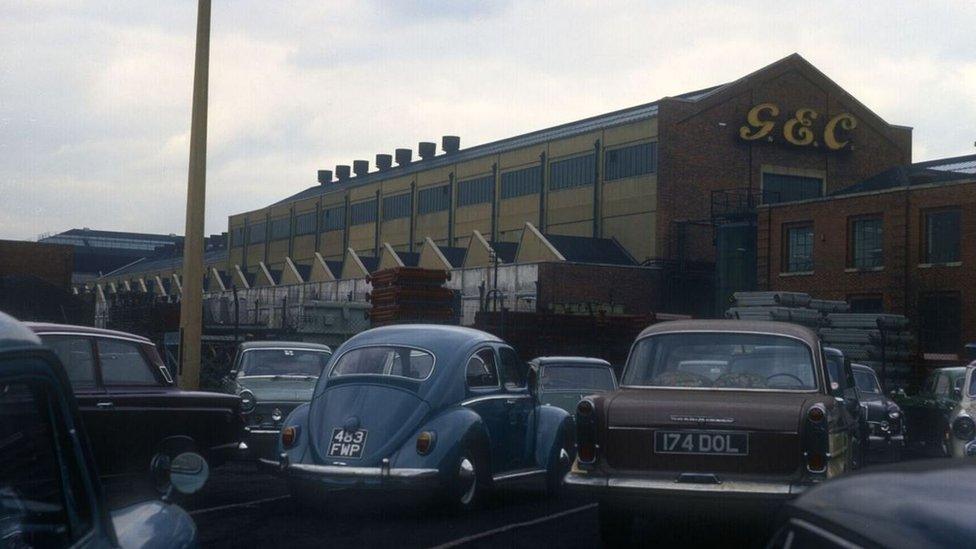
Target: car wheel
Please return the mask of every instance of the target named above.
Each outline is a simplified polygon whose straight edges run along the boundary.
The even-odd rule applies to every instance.
[[[599,529],[601,541],[605,547],[625,547],[629,545],[634,521],[634,516],[630,511],[602,502],[599,505]]]
[[[557,496],[563,487],[564,479],[570,468],[571,464],[571,453],[572,447],[568,442],[567,437],[563,436],[554,446],[549,458],[549,463],[546,475],[546,492],[547,496],[552,497]]]
[[[481,458],[482,453],[468,448],[461,452],[453,468],[453,477],[447,491],[446,496],[448,506],[456,510],[465,511],[476,509],[481,506],[487,487],[486,477],[487,471],[487,461]]]

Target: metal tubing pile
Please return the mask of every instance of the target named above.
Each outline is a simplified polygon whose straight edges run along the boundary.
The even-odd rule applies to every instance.
[[[366,279],[372,284],[372,291],[365,297],[373,305],[369,315],[373,326],[401,323],[456,323],[458,319],[455,292],[443,286],[450,276],[447,270],[436,270],[413,267],[396,267],[375,272]]]

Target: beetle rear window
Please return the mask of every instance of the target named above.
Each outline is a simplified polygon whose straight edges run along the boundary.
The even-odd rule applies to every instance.
[[[628,361],[622,384],[632,386],[663,387],[690,387],[724,389],[811,390],[817,387],[812,352],[806,344],[791,338],[773,335],[738,333],[673,333],[647,337],[636,344]]]
[[[331,370],[330,377],[336,377],[362,375],[394,376],[418,380],[425,380],[430,376],[434,365],[434,357],[427,351],[407,347],[395,346],[377,346],[350,350],[342,355]]]

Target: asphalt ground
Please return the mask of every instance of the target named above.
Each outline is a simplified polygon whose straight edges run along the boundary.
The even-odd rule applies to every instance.
[[[597,504],[583,497],[568,493],[548,499],[538,490],[527,487],[498,490],[489,497],[483,509],[467,513],[448,513],[431,504],[413,500],[391,500],[385,496],[351,499],[340,495],[322,508],[312,509],[304,508],[288,494],[286,486],[273,476],[258,472],[252,463],[232,462],[215,470],[203,490],[191,496],[177,497],[175,501],[190,513],[196,523],[201,547],[308,547],[353,548],[390,547],[406,548],[433,547],[553,547],[568,548],[600,546]],[[755,522],[715,516],[643,518],[637,522],[632,542],[638,547],[694,547],[710,545],[729,547],[763,547],[774,518],[770,516],[757,517]],[[114,507],[153,495],[147,483],[127,477],[116,477],[105,482],[110,504]]]

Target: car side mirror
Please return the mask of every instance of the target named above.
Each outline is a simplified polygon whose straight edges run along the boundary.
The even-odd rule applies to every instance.
[[[239,370],[233,369],[228,372],[228,374],[229,378],[234,379],[237,377],[238,371]]]

